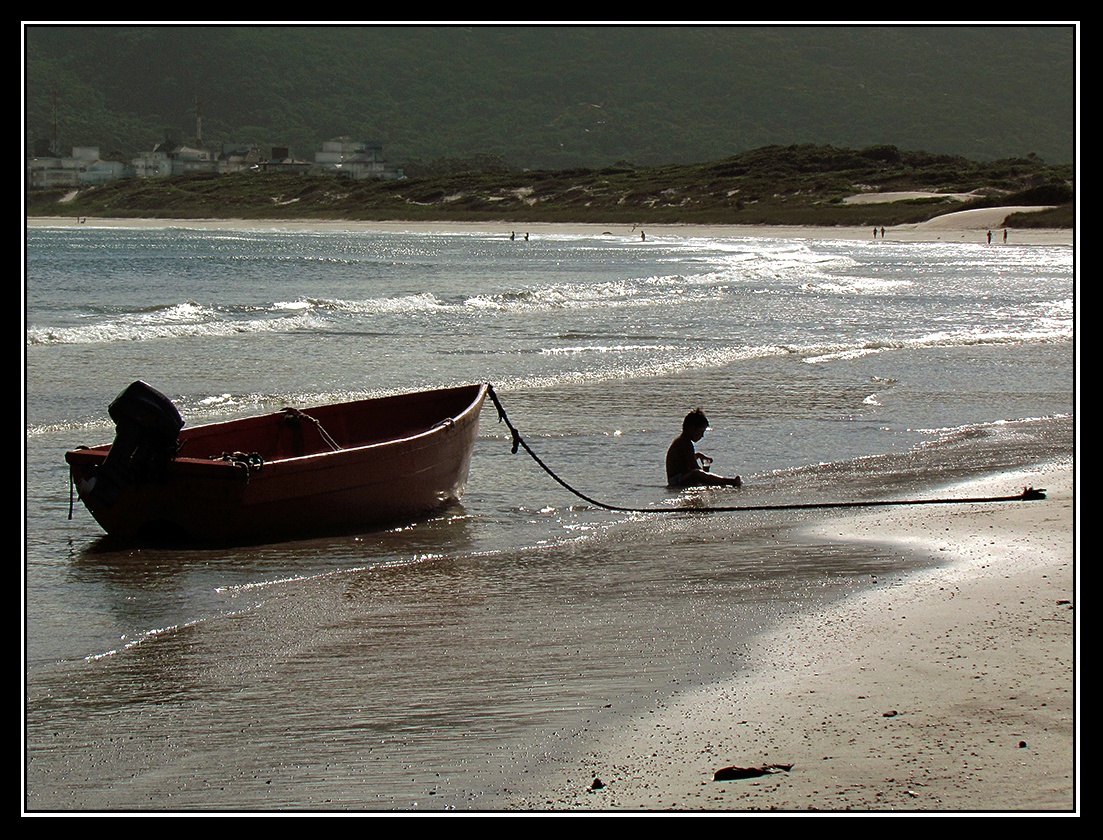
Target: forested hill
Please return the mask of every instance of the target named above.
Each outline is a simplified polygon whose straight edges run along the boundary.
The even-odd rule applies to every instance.
[[[984,161],[1033,155],[1055,164],[1075,160],[1076,29],[1067,26],[335,26],[31,26],[25,27],[25,140],[56,139],[58,147],[98,146],[104,158],[126,160],[168,138],[218,148],[224,143],[256,143],[265,155],[274,146],[289,146],[294,157],[310,160],[322,141],[341,136],[380,142],[395,165],[480,155],[498,157],[511,166],[553,169],[608,166],[621,161],[644,165],[709,161],[774,144],[825,144],[856,149],[885,144]]]

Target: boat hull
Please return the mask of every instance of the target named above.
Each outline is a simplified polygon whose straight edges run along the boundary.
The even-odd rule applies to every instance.
[[[90,490],[112,446],[72,450],[66,454],[75,488],[96,520],[110,536],[145,537],[212,542],[261,541],[343,531],[421,515],[458,500],[464,491],[487,385],[473,385],[279,413],[181,430],[177,455],[155,473],[122,488],[109,505],[97,500]]]

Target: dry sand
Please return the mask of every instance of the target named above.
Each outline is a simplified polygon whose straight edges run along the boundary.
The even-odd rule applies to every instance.
[[[520,241],[526,232],[532,237],[549,234],[607,235],[640,239],[643,232],[649,240],[665,237],[772,237],[781,238],[873,240],[872,228],[795,226],[709,225],[666,224],[662,225],[589,224],[486,222],[404,222],[400,221],[364,222],[357,221],[197,219],[193,220],[149,219],[115,219],[60,217],[27,217],[26,224],[30,227],[80,224],[93,227],[156,227],[210,229],[328,230],[399,232],[457,232],[484,233],[508,237],[514,231]],[[987,230],[993,231],[993,245],[1003,245],[1001,224],[1010,212],[1039,208],[1002,207],[947,214],[921,224],[886,227],[884,239],[888,241],[921,242],[942,241],[987,243]],[[1007,245],[1073,245],[1074,231],[1070,229],[1011,229]]]
[[[906,543],[943,561],[941,569],[877,583],[870,589],[759,641],[749,657],[754,669],[728,682],[686,694],[614,729],[594,735],[579,765],[548,774],[545,795],[515,804],[523,809],[637,811],[641,810],[994,812],[1017,811],[1075,814],[1078,807],[1075,556],[1073,467],[1066,463],[953,488],[955,496],[1008,495],[1027,485],[1048,489],[1046,501],[893,508],[831,519],[818,529],[820,537]],[[756,778],[714,782],[719,768],[793,765]]]

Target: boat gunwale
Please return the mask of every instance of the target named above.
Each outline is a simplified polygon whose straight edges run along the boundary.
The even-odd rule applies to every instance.
[[[365,404],[382,400],[416,396],[438,392],[473,389],[476,395],[458,414],[443,418],[430,427],[408,435],[301,455],[262,460],[264,467],[328,459],[343,455],[347,456],[384,447],[391,447],[435,435],[454,426],[481,409],[490,386],[484,382],[387,395],[342,403],[329,403],[316,405],[296,410],[306,414],[319,409],[336,408],[344,405]],[[241,470],[241,466],[223,458],[176,455],[171,459],[170,463],[190,468],[213,467]],[[94,446],[77,448],[66,452],[66,461],[75,467],[71,454],[78,460],[103,460],[114,444],[109,443]],[[283,412],[277,411],[224,420],[218,420],[189,427],[187,432],[192,433],[222,425],[280,416]]]

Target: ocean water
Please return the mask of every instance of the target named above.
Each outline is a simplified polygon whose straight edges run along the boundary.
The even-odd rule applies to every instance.
[[[574,496],[519,452],[488,401],[463,502],[417,521],[326,538],[222,549],[121,547],[108,540],[69,489],[64,450],[112,440],[107,404],[134,379],[143,379],[172,398],[188,423],[472,381],[493,383],[511,422],[557,476],[592,499],[629,508],[797,503],[938,495],[952,481],[1072,455],[1074,432],[1074,251],[1068,247],[862,241],[547,233],[510,240],[509,233],[254,229],[44,227],[27,229],[25,256],[24,630],[27,803],[30,808],[494,809],[536,769],[571,751],[571,734],[739,669],[749,636],[789,615],[922,562],[886,548],[810,543],[793,529],[823,512],[762,512],[690,515],[611,512]],[[686,411],[701,406],[712,423],[701,445],[720,473],[742,475],[744,488],[676,494],[666,488],[662,458]]]

